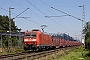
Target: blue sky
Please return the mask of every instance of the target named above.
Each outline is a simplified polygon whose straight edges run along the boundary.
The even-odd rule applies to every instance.
[[[90,17],[89,18],[90,14],[89,16],[90,12],[90,0],[0,0],[0,15],[5,15],[9,16],[9,7],[13,8],[15,9],[11,10],[11,18],[13,18],[17,16],[18,14],[22,13],[21,15],[14,19],[16,26],[19,26],[17,27],[22,29],[22,31],[23,31],[35,29],[40,29],[41,31],[41,27],[39,26],[43,25],[47,25],[47,26],[44,30],[46,31],[44,32],[51,33],[65,33],[70,35],[74,37],[78,36],[82,33],[80,32],[82,29],[82,22],[70,16],[64,16],[62,15],[66,15],[65,14],[58,11],[50,7],[53,7],[64,12],[76,17],[82,19],[82,7],[77,7],[80,6],[84,5],[85,9],[85,20],[86,22],[89,21]],[[46,16],[61,16],[63,17],[49,17],[51,18],[44,17]],[[19,17],[21,17],[30,17],[26,19],[22,18]],[[25,9],[30,8],[27,10]],[[26,12],[23,12],[24,11]]]

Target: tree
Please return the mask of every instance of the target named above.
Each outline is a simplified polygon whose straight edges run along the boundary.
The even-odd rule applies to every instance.
[[[8,16],[4,16],[0,15],[0,32],[5,32],[9,31],[9,17]],[[3,46],[6,46],[7,48],[8,44],[9,36],[2,36],[3,42]],[[11,18],[11,30],[12,32],[16,32],[18,31],[14,29],[18,29],[16,25],[15,27],[15,23]],[[16,44],[17,39],[16,41],[15,38],[16,37],[12,37],[14,45],[15,44]]]
[[[85,27],[84,25],[83,33],[85,33],[85,34],[89,32],[90,32],[90,22],[86,22]]]
[[[85,36],[85,48],[89,50],[89,54],[90,52],[90,22],[86,22],[86,24],[83,30],[83,33],[87,34]]]
[[[87,34],[86,32],[85,39],[85,48],[90,50],[90,32],[88,32]]]
[[[1,16],[0,14],[0,32],[5,32],[9,31],[9,20],[8,16]],[[11,24],[12,32],[18,31],[13,29],[17,29],[17,26],[15,26],[15,22],[11,19]]]

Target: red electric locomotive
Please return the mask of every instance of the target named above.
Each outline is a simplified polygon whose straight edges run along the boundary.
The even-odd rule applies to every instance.
[[[38,50],[51,48],[52,46],[52,37],[49,35],[45,34],[41,32],[40,31],[40,30],[35,29],[31,31],[26,30],[28,31],[25,31],[24,38],[24,50],[37,50],[38,48]]]

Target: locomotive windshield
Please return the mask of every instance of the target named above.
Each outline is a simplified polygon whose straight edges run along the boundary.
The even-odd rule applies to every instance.
[[[36,34],[31,34],[30,37],[36,37]]]
[[[30,37],[30,34],[26,34],[26,37]]]
[[[36,35],[35,33],[28,33],[24,36],[28,38],[32,37],[33,38],[34,37],[35,39]]]

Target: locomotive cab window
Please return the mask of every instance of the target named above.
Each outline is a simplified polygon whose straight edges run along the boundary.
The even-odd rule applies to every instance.
[[[26,34],[25,37],[30,37],[30,34]]]
[[[36,34],[31,34],[30,37],[36,37]]]
[[[28,38],[32,37],[33,39],[33,37],[36,38],[36,34],[29,33],[24,36]]]

